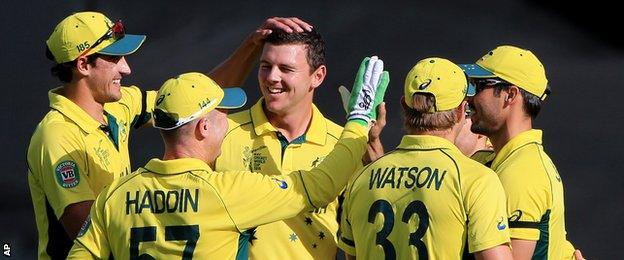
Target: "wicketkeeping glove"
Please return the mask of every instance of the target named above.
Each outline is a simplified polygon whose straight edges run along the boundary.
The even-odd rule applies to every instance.
[[[361,63],[354,83],[352,92],[349,92],[344,86],[340,86],[339,89],[344,108],[347,113],[347,120],[350,121],[352,120],[366,126],[377,118],[377,107],[383,100],[389,81],[389,73],[383,70],[383,61],[376,56],[370,58],[366,57]]]

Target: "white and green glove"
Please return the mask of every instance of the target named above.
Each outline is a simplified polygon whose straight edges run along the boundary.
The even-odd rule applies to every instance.
[[[383,61],[376,56],[372,56],[371,58],[367,57],[361,63],[353,86],[352,93],[343,86],[339,86],[339,90],[344,108],[347,113],[347,120],[357,122],[367,127],[370,122],[376,120],[377,114],[377,107],[383,100],[389,81],[389,73],[383,70]]]

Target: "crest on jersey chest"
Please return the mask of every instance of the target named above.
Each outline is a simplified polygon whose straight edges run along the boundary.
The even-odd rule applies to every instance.
[[[268,160],[268,151],[267,146],[263,145],[257,148],[250,148],[249,146],[245,146],[242,151],[242,161],[244,168],[253,171],[262,171],[262,167]]]

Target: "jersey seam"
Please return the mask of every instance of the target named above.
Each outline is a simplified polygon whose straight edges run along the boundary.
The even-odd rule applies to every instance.
[[[470,221],[469,220],[468,215],[468,210],[466,206],[465,204],[464,206],[464,195],[462,185],[461,177],[461,173],[458,165],[454,158],[453,158],[446,152],[441,148],[438,148],[440,151],[441,152],[447,156],[454,164],[457,171],[458,183],[459,187],[459,191],[461,195],[462,199],[462,201],[461,205],[463,206],[465,215],[466,215],[466,222]]]
[[[243,232],[242,231],[232,216],[223,198],[216,188],[206,179],[204,177],[197,174],[191,171],[187,172],[194,176],[195,176],[204,181],[213,191],[218,198],[227,213],[228,216],[232,222],[239,233]]]
[[[304,180],[300,170],[298,170],[299,176],[301,180],[302,184],[303,187],[307,197],[308,201],[312,207],[317,208],[316,204],[315,206],[311,199]]]
[[[534,144],[538,147],[536,147],[538,151],[538,154],[540,158],[541,164],[547,177],[549,181],[550,182],[548,182],[551,194],[550,195],[550,200],[551,208],[553,204],[554,206],[554,190],[553,188],[551,176],[548,173],[548,171],[544,161],[544,159],[540,150],[540,145],[537,143]]]

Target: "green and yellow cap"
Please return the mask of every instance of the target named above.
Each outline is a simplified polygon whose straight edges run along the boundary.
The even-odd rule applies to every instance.
[[[539,60],[531,51],[512,46],[504,45],[498,47],[486,54],[474,64],[462,64],[460,65],[470,78],[490,78],[497,77],[523,89],[528,92],[544,100],[550,92],[547,86],[548,80],[547,80],[544,67]]]
[[[415,93],[427,93],[432,94],[435,98],[435,105],[432,112],[447,111],[458,107],[466,96],[471,96],[475,94],[474,86],[468,83],[465,74],[459,66],[446,59],[433,57],[421,60],[411,69],[406,78],[404,92],[405,100],[407,105],[412,108],[411,99]]]
[[[154,118],[154,126],[159,129],[168,130],[174,129],[203,116],[209,112],[216,108],[225,109],[234,109],[242,107],[246,102],[247,98],[245,92],[241,88],[235,87],[222,89],[217,83],[202,73],[194,72],[190,72],[177,76],[166,81],[158,91],[153,114]]]
[[[48,57],[59,64],[75,60],[80,56],[98,53],[115,56],[122,56],[134,53],[142,44],[147,36],[125,34],[125,29],[121,21],[113,22],[103,14],[96,12],[79,12],[71,15],[62,20],[56,27],[46,42],[48,48],[53,57]]]

